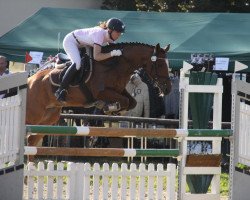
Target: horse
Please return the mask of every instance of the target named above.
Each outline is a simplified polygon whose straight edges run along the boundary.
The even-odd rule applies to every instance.
[[[126,85],[134,71],[140,68],[144,68],[144,69],[152,80],[156,83],[165,95],[171,91],[171,82],[169,76],[167,54],[170,48],[169,44],[165,48],[161,48],[159,43],[155,46],[147,44],[134,42],[127,43],[119,43],[107,45],[102,47],[102,52],[105,53],[115,49],[122,49],[122,55],[118,57],[114,57],[101,61],[92,60],[93,65],[92,74],[88,81],[84,83],[91,95],[93,101],[102,101],[108,103],[118,103],[120,107],[119,111],[133,109],[136,105],[136,101],[125,89]],[[89,103],[90,97],[82,91],[80,87],[70,87],[67,94],[66,103],[63,104],[56,100],[54,94],[55,88],[50,81],[53,70],[59,70],[57,69],[45,69],[37,72],[28,79],[27,83],[28,87],[27,91],[26,124],[35,125],[55,125],[59,120],[62,107],[86,107],[90,105]],[[30,135],[28,139],[28,145],[34,146],[44,137],[41,135]]]

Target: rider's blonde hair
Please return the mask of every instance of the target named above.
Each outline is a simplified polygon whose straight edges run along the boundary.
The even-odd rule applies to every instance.
[[[107,21],[102,21],[100,22],[99,23],[99,27],[104,28],[102,29],[107,29]]]
[[[7,58],[4,56],[0,55],[0,59],[2,59],[6,62],[7,62]]]

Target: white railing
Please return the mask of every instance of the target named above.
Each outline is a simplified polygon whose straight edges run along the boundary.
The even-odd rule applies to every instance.
[[[8,162],[14,162],[17,158],[17,156],[19,152],[20,130],[20,123],[17,123],[21,115],[21,111],[20,107],[21,103],[20,95],[16,95],[5,99],[0,99],[0,162],[2,165]]]
[[[173,200],[175,199],[176,171],[176,164],[167,164],[167,170],[164,169],[162,164],[158,164],[155,169],[155,164],[149,164],[147,168],[145,164],[141,163],[138,168],[135,163],[130,164],[129,168],[126,163],[122,163],[119,167],[118,163],[113,163],[111,167],[106,162],[101,166],[97,162],[92,166],[88,163],[56,163],[49,161],[46,168],[43,162],[39,162],[37,168],[34,165],[34,163],[29,163],[24,173],[26,177],[25,180],[26,184],[24,187],[24,199],[68,199],[73,200],[92,199],[96,200],[103,199],[110,199],[114,200],[119,199],[126,200],[131,199],[164,199]]]
[[[249,106],[250,98],[250,84],[244,81],[238,80],[234,78],[232,81],[232,106],[231,113],[232,111],[231,120],[231,128],[233,131],[233,137],[231,138],[230,153],[230,177],[229,181],[230,185],[229,194],[229,199],[232,200],[238,199],[243,200],[249,200],[249,191],[250,179],[249,172],[246,166],[250,166],[250,150],[249,146],[250,138],[249,122],[250,118],[250,104]]]
[[[239,123],[240,121],[239,132],[240,132],[239,137],[239,143],[240,145],[238,146],[239,150],[239,162],[245,165],[250,166],[250,145],[249,147],[250,141],[250,131],[249,127],[250,117],[250,106],[246,104],[243,102],[241,102],[240,105],[240,116]]]
[[[23,148],[24,144],[25,124],[26,95],[27,73],[24,72],[20,73],[16,73],[4,76],[0,78],[0,91],[13,92],[14,95],[0,100],[0,169],[5,168],[7,163],[10,162],[16,164],[16,165],[23,164]]]

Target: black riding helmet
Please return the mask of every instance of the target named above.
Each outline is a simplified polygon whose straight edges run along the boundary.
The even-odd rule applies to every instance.
[[[110,30],[115,31],[122,33],[126,32],[125,31],[125,26],[124,24],[120,19],[116,18],[110,18],[107,22],[107,26]]]

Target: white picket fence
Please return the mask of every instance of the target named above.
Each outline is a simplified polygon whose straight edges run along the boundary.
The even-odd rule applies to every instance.
[[[19,72],[0,77],[0,91],[8,94],[5,99],[0,99],[0,187],[0,199],[16,200],[22,198],[23,191],[23,178],[24,144],[24,137],[26,132],[25,121],[26,104],[27,88],[27,72]]]
[[[25,118],[24,118],[26,107],[26,93],[27,73],[23,72],[15,73],[0,77],[0,91],[5,91],[9,92],[13,89],[13,96],[2,99],[0,99],[0,169],[5,168],[8,162],[15,163],[16,165],[23,164],[23,148],[24,144],[23,143],[25,131]]]
[[[167,170],[165,170],[162,164],[155,165],[149,163],[147,169],[145,164],[141,163],[137,169],[136,163],[132,163],[128,166],[125,162],[119,166],[117,163],[113,163],[110,167],[108,163],[104,163],[101,167],[99,163],[97,163],[92,166],[88,163],[75,163],[71,162],[67,163],[56,163],[49,161],[46,168],[43,162],[39,162],[37,168],[33,163],[29,163],[24,173],[26,185],[24,187],[24,195],[23,199],[41,199],[74,200],[91,199],[95,200],[106,199],[104,200],[110,199],[115,200],[119,199],[124,200],[145,199],[152,200],[156,199],[160,200],[163,199],[172,200],[176,198],[175,192],[176,180],[176,164],[167,164]]]
[[[15,162],[19,153],[20,133],[20,123],[17,123],[18,121],[21,117],[21,99],[19,95],[16,95],[11,97],[3,99],[0,99],[0,165],[2,165],[1,169],[2,168],[4,167],[5,163],[10,162]]]
[[[250,141],[250,131],[249,127],[250,117],[250,105],[248,105],[243,102],[241,102],[240,105],[240,123],[239,130],[241,134],[239,134],[239,156],[238,160],[240,164],[241,163],[245,165],[250,166],[250,145],[249,147]]]

